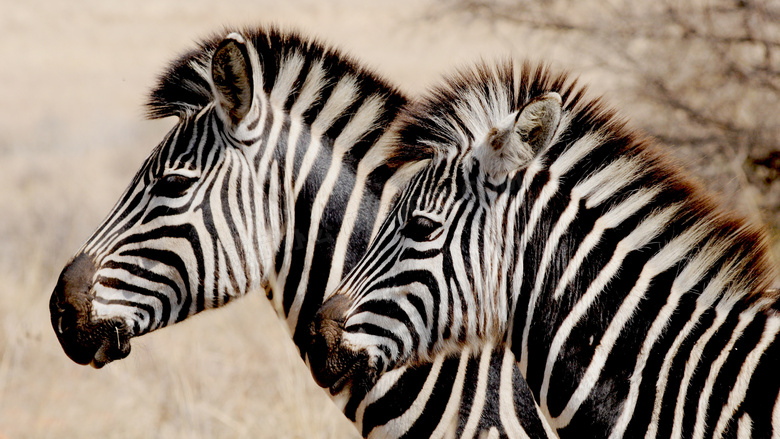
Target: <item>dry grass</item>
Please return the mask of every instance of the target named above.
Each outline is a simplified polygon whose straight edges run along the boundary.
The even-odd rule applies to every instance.
[[[94,0],[60,3],[35,0],[5,4],[0,12],[0,59],[5,60],[0,76],[0,438],[141,437],[187,438],[236,437],[353,437],[357,434],[311,379],[287,335],[261,296],[249,297],[223,310],[205,313],[179,325],[134,340],[132,356],[98,371],[75,365],[61,351],[49,323],[48,299],[60,269],[107,213],[143,159],[173,122],[143,122],[141,104],[156,75],[177,53],[191,46],[191,42],[228,24],[276,23],[309,31],[343,47],[413,93],[420,90],[454,67],[481,57],[511,53],[518,57],[546,58],[585,73],[586,81],[598,79],[596,91],[610,91],[603,74],[574,48],[566,48],[529,33],[510,38],[511,32],[456,18],[422,19],[431,9],[415,0],[402,0],[379,5],[355,0],[276,2],[268,0],[254,2],[195,0],[186,3],[154,0],[124,4]]]

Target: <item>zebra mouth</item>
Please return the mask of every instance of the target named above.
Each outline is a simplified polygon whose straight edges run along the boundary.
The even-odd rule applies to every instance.
[[[109,333],[97,349],[89,363],[93,368],[98,369],[113,361],[123,359],[129,355],[131,346],[129,341],[130,337],[116,325],[112,325],[116,336],[112,337]]]
[[[368,353],[361,349],[356,350],[343,341],[343,337],[345,333],[344,319],[347,302],[345,298],[337,296],[330,299],[323,305],[315,316],[310,326],[310,342],[307,352],[307,359],[314,379],[321,387],[328,388],[332,395],[337,395],[349,386],[353,395],[370,389],[377,380],[378,373],[371,365]]]
[[[131,328],[122,318],[96,318],[93,313],[92,303],[94,296],[92,280],[97,269],[94,258],[81,252],[63,270],[50,298],[49,307],[52,327],[65,353],[75,362],[82,365],[91,364],[94,368],[99,368],[112,361],[126,357],[130,351],[129,341],[133,334]]]
[[[92,321],[87,317],[89,313],[78,310],[69,303],[62,303],[53,296],[50,304],[52,326],[64,351],[69,358],[78,364],[85,365],[89,364],[96,368],[100,368],[112,361],[124,358],[130,354],[130,339],[132,335],[130,329],[126,323],[119,319],[109,319]]]
[[[58,338],[66,354],[76,363],[84,365],[88,364],[97,369],[101,368],[112,361],[123,359],[129,355],[131,349],[130,342],[130,336],[124,325],[113,321],[103,321],[86,328],[80,328],[62,333]]]
[[[341,346],[341,336],[343,329],[339,322],[327,319],[315,319],[311,327],[311,339],[307,354],[307,358],[313,377],[319,386],[330,389],[331,394],[335,395],[341,392],[350,379],[357,367],[357,363],[349,351]]]
[[[377,371],[370,367],[368,355],[360,352],[356,353],[348,350],[342,350],[338,352],[333,352],[323,361],[318,361],[318,357],[310,354],[307,358],[314,378],[318,385],[329,390],[332,395],[337,395],[347,389],[352,395],[365,394],[373,387],[377,380]]]

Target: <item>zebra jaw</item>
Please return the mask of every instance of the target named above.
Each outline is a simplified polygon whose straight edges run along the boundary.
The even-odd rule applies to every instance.
[[[94,368],[99,369],[113,361],[123,359],[129,355],[131,348],[130,341],[131,335],[128,326],[119,319],[106,319],[93,322],[68,310],[69,305],[57,306],[52,299],[52,308],[56,308],[56,312],[52,312],[52,322],[59,341],[66,354],[76,363],[84,365],[88,364]]]
[[[130,346],[129,337],[124,330],[120,330],[119,326],[115,324],[113,326],[116,338],[109,336],[105,338],[95,354],[89,364],[95,369],[99,369],[110,362],[116,360],[122,359],[129,355],[130,351]],[[112,344],[116,340],[116,345]]]

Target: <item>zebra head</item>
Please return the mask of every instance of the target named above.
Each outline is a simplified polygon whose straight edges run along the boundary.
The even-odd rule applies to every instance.
[[[507,66],[494,72],[486,68],[453,79],[449,87],[436,91],[430,101],[412,109],[400,134],[400,142],[426,146],[432,151],[428,165],[409,182],[366,254],[321,308],[311,327],[313,351],[319,351],[324,361],[312,365],[318,382],[335,390],[356,378],[376,375],[401,363],[427,361],[436,353],[451,352],[476,339],[496,343],[513,307],[509,300],[494,293],[500,288],[503,255],[506,245],[504,211],[522,176],[557,139],[565,117],[560,79],[549,80],[541,67],[534,75],[526,65],[520,87],[514,87],[514,68]],[[468,91],[467,84],[478,84]]]
[[[179,121],[147,159],[109,215],[62,271],[50,300],[52,325],[66,354],[77,363],[98,367],[130,354],[130,338],[182,320],[205,309],[220,306],[230,300],[262,285],[266,280],[265,266],[270,265],[271,251],[277,238],[271,226],[259,232],[253,229],[273,221],[264,221],[261,200],[265,199],[251,164],[263,147],[266,112],[258,54],[251,43],[237,32],[210,43],[172,67],[171,73],[187,72],[188,78],[168,73],[152,96],[151,115],[155,117],[178,115]]]

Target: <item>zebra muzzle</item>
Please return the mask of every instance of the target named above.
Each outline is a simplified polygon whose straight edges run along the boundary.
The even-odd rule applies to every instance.
[[[126,357],[130,352],[130,332],[125,323],[117,319],[108,319],[91,322],[72,305],[58,301],[55,292],[50,301],[51,320],[53,328],[64,351],[74,362],[84,365],[89,364],[96,368],[100,368],[109,362]]]
[[[82,254],[75,258],[62,272],[50,300],[51,324],[64,351],[74,362],[84,365],[89,364],[96,368],[100,368],[109,362],[126,357],[130,351],[131,331],[121,319],[108,319],[92,320],[91,304],[92,298],[90,292],[92,275],[96,269],[90,257]]]
[[[345,344],[343,339],[345,317],[349,307],[349,300],[343,296],[336,295],[324,303],[310,325],[310,342],[307,352],[308,361],[315,381],[322,387],[328,388],[333,395],[340,393],[345,387],[349,386],[353,394],[362,389],[366,391],[376,382],[376,374],[370,366],[369,357],[365,351],[356,351]]]

